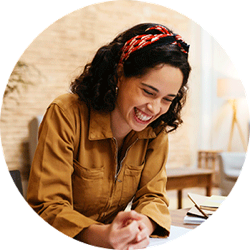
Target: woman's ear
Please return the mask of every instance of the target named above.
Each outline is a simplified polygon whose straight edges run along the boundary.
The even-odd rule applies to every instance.
[[[117,83],[117,87],[120,87],[120,85],[124,76],[123,65],[122,64],[118,64],[117,71],[118,80]]]

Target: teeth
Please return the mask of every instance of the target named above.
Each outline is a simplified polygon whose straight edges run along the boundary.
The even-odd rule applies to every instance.
[[[138,119],[139,119],[143,121],[147,121],[151,119],[152,117],[153,116],[149,116],[142,114],[136,107],[135,109],[135,113]]]

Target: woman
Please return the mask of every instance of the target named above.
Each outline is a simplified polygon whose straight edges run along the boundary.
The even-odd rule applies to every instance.
[[[187,59],[189,46],[177,35],[162,25],[146,23],[135,26],[119,35],[109,44],[100,48],[94,57],[91,63],[87,64],[83,72],[71,85],[71,93],[59,97],[49,106],[39,131],[39,140],[31,171],[28,192],[28,202],[39,215],[57,229],[69,236],[92,245],[109,248],[122,249],[145,248],[149,243],[149,236],[156,237],[168,237],[170,230],[170,217],[168,209],[168,200],[166,196],[166,165],[168,146],[168,133],[178,127],[181,123],[180,112],[184,104],[190,67]],[[132,199],[132,211],[123,211]]]

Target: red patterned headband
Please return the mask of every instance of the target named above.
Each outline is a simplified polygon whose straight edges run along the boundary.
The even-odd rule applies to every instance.
[[[122,49],[122,54],[119,63],[123,64],[133,52],[153,43],[163,38],[170,37],[174,38],[169,40],[171,41],[169,42],[165,42],[171,44],[175,44],[179,46],[181,51],[186,54],[188,54],[189,46],[182,39],[180,35],[174,34],[169,32],[165,27],[161,26],[154,26],[148,29],[144,32],[148,32],[150,30],[157,30],[163,33],[159,34],[148,34],[138,35],[132,38],[125,43]]]

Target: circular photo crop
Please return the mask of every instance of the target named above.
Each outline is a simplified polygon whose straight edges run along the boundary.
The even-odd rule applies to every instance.
[[[74,11],[59,19],[49,26],[33,40],[15,64],[3,94],[0,123],[2,148],[10,179],[18,194],[17,201],[25,200],[25,209],[29,210],[32,220],[40,222],[32,227],[35,233],[41,226],[50,232],[52,242],[54,237],[66,237],[76,247],[95,247],[115,249],[139,249],[166,244],[192,231],[210,220],[225,203],[239,177],[246,158],[250,125],[249,112],[245,90],[240,77],[228,54],[206,30],[186,16],[166,7],[146,2],[121,0],[92,4]]]

